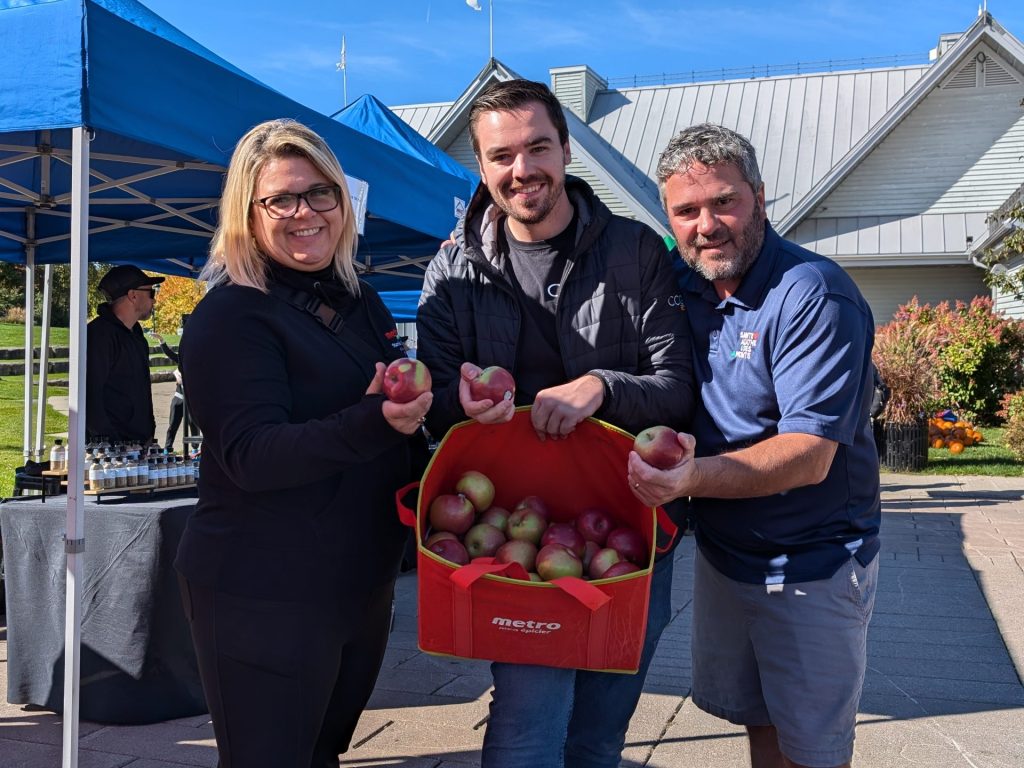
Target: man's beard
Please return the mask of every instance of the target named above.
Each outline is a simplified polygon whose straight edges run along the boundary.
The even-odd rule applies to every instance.
[[[512,184],[507,185],[497,194],[492,193],[492,197],[501,210],[512,219],[523,224],[531,225],[540,223],[552,212],[564,190],[564,177],[558,181],[545,174],[538,177],[533,177],[523,182],[516,182],[515,187],[523,187],[538,183],[546,184],[549,191],[547,196],[535,202],[532,207],[514,204],[510,202]]]
[[[735,255],[727,259],[701,260],[697,254],[700,242],[714,242],[717,238],[705,238],[698,235],[693,246],[679,248],[684,261],[709,282],[739,280],[744,276],[759,254],[763,244],[765,219],[763,207],[758,203],[747,222],[739,232],[730,232],[731,243],[735,250]]]

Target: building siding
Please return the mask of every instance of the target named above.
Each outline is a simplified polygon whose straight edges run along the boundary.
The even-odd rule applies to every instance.
[[[1024,112],[1021,107],[1021,86],[948,86],[956,84],[959,70],[926,97],[864,161],[823,201],[812,216],[912,215],[924,213],[975,212],[986,213],[998,207],[1024,181],[1024,164],[1016,163],[1017,172],[1007,172],[1024,153]],[[986,46],[979,46],[977,52],[995,56]]]
[[[982,278],[982,271],[978,268],[968,265],[963,266],[852,268],[847,269],[871,307],[875,323],[879,325],[889,322],[899,306],[916,296],[921,304],[934,304],[944,301],[968,301],[977,296],[988,296],[989,292]]]

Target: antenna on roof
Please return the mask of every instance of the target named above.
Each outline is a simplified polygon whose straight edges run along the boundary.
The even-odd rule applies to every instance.
[[[347,93],[347,56],[345,36],[343,34],[342,38],[339,61],[336,64],[337,70],[342,72],[343,76],[343,103],[346,108],[348,104]]]

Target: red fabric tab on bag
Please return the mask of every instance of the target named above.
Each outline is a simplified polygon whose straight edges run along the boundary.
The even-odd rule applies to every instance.
[[[472,626],[473,606],[472,585],[487,574],[499,574],[527,580],[528,575],[519,562],[503,563],[496,563],[493,558],[480,558],[476,561],[455,569],[449,578],[456,587],[453,591],[453,603],[452,607],[455,655],[471,657],[473,650],[473,641]]]
[[[664,547],[656,547],[656,553],[663,554],[670,550],[678,534],[679,528],[671,519],[663,507],[660,506],[656,508],[657,522],[660,529],[670,536],[669,541]]]
[[[407,493],[412,490],[419,487],[419,481],[415,481],[408,484],[397,491],[395,495],[396,504],[399,520],[406,526],[412,528],[416,528],[416,516],[415,512],[404,504],[404,498]]]
[[[547,582],[558,587],[593,612],[598,610],[608,603],[611,598],[604,592],[580,578],[564,577]]]

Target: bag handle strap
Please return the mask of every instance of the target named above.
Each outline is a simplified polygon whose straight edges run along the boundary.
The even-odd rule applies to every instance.
[[[656,508],[657,523],[659,528],[669,536],[669,541],[663,546],[656,546],[656,553],[663,554],[671,550],[679,532],[679,528],[671,519],[664,507],[660,506]]]
[[[397,512],[400,522],[406,526],[415,529],[417,521],[415,511],[408,507],[404,502],[405,497],[411,490],[419,488],[420,481],[413,481],[396,491],[395,498]]]

